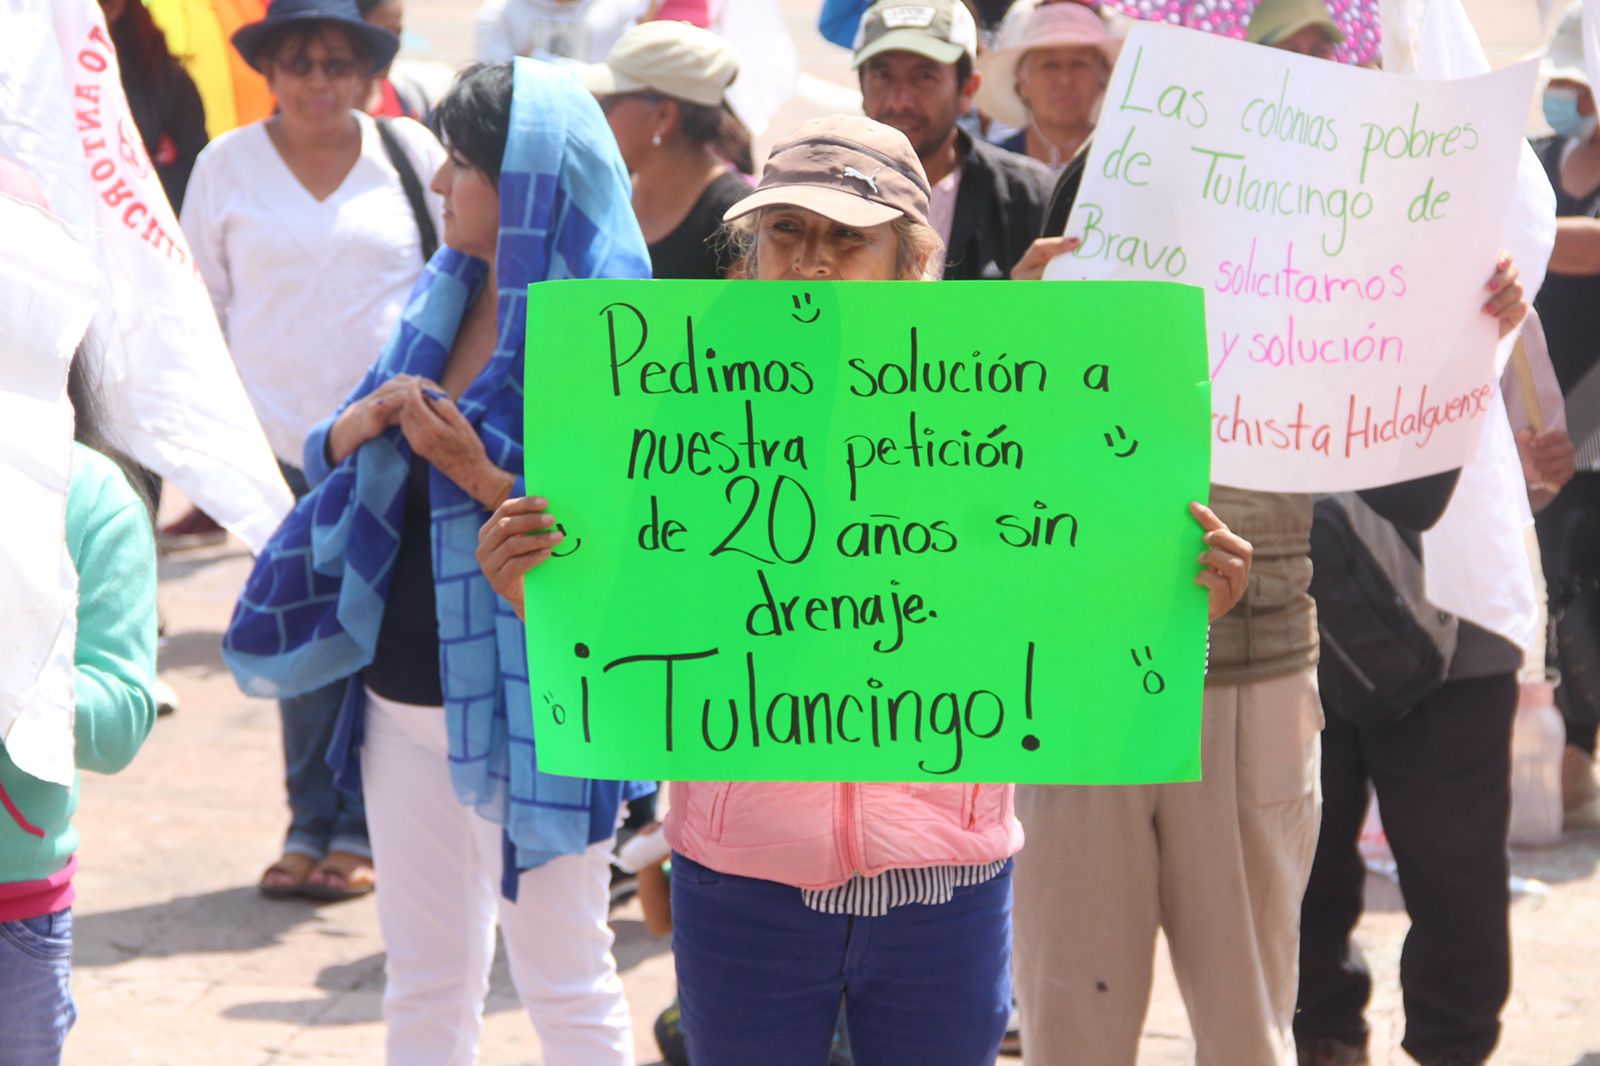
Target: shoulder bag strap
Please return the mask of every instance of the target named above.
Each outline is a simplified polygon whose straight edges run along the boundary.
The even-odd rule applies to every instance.
[[[425,263],[438,248],[438,236],[432,219],[427,209],[420,181],[413,165],[400,144],[388,120],[378,118],[376,125],[385,152],[398,174],[402,188],[412,210],[419,233],[422,256]]]

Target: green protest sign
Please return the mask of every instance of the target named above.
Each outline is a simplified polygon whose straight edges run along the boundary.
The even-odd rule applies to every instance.
[[[541,770],[606,778],[1127,783],[1197,778],[1207,599],[1194,580],[1203,543],[1186,503],[1207,498],[1210,414],[1202,292],[1163,283],[820,283],[573,281],[531,286],[526,385],[527,491],[548,498],[567,539],[525,582],[532,709]]]

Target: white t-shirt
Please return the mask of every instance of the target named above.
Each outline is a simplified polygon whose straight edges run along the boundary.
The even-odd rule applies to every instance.
[[[476,17],[475,58],[484,63],[506,62],[514,56],[544,55],[584,62],[603,62],[616,40],[648,11],[650,0],[484,0]]]
[[[303,467],[303,445],[312,426],[333,412],[378,356],[396,326],[406,298],[423,267],[418,227],[398,174],[385,153],[373,119],[359,112],[361,155],[338,189],[319,203],[294,176],[259,121],[223,134],[204,149],[195,163],[180,219],[247,393],[275,454],[288,465]],[[442,237],[442,199],[426,190],[446,153],[428,129],[406,118],[391,124],[417,174],[438,235]]]

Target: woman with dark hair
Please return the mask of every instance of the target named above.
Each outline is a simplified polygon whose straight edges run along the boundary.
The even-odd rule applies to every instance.
[[[728,264],[711,242],[725,211],[749,192],[749,185],[729,168],[732,161],[722,149],[730,131],[743,132],[727,105],[724,92],[737,76],[738,60],[730,46],[718,35],[683,22],[651,21],[624,32],[603,62],[581,68],[581,80],[599,100],[633,180],[632,203],[649,248],[655,278],[712,279],[724,276]]]
[[[222,134],[201,153],[192,177],[181,221],[248,395],[291,489],[300,495],[308,489],[302,466],[306,436],[334,402],[355,385],[389,337],[424,263],[423,226],[441,226],[440,201],[421,188],[443,159],[443,149],[427,129],[407,119],[388,120],[383,128],[357,108],[368,81],[399,49],[395,34],[361,20],[354,0],[274,0],[265,19],[238,29],[233,44],[247,63],[264,74],[278,102],[277,115]],[[371,891],[375,878],[361,797],[339,793],[325,759],[345,679],[285,692],[280,704],[290,824],[281,855],[262,875],[259,888],[270,897],[346,898]]]
[[[574,80],[544,63],[519,61],[463,73],[434,113],[450,153],[431,184],[444,198],[444,244],[413,293],[394,337],[347,401],[309,434],[304,454],[310,490],[259,557],[223,644],[227,661],[247,691],[271,694],[285,686],[362,673],[342,711],[336,759],[361,780],[382,888],[377,903],[386,949],[387,1062],[393,1064],[471,1064],[475,1058],[498,921],[517,991],[541,1038],[542,1061],[553,1066],[629,1066],[634,1060],[629,1013],[610,951],[608,854],[621,802],[640,791],[619,783],[542,774],[532,732],[525,634],[517,617],[495,597],[471,555],[487,511],[521,488],[526,297],[529,284],[571,277],[647,277],[647,252],[628,204],[627,176],[599,108]]]
[[[196,159],[208,141],[204,105],[193,81],[169,50],[165,38],[141,0],[100,0],[116,52],[122,81],[134,122],[175,214],[180,212],[189,177]]]

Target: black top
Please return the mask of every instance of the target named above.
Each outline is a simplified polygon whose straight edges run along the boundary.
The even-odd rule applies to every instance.
[[[1057,177],[1056,181],[1047,206],[1041,237],[1059,237],[1064,235],[1067,221],[1080,189],[1092,140],[1091,134]]]
[[[430,463],[414,455],[409,468],[400,540],[373,661],[364,671],[364,683],[379,695],[398,702],[428,706],[442,706],[440,653],[431,544]]]
[[[981,28],[987,31],[994,31],[998,29],[1006,12],[1010,6],[1012,0],[976,0],[975,4],[977,20]]]
[[[193,81],[176,60],[163,65],[160,71],[141,79],[123,80],[130,112],[175,215],[180,212],[186,188],[196,158],[208,141],[203,103]]]
[[[648,246],[654,278],[713,280],[723,278],[731,264],[725,252],[714,248],[708,243],[721,226],[724,213],[735,203],[750,194],[752,188],[736,173],[729,171],[715,179],[704,191],[679,226],[659,241]]]
[[[1033,159],[972,138],[962,129],[957,134],[961,152],[961,176],[954,211],[944,276],[948,280],[1008,279],[1011,270],[1040,232],[1055,179],[1049,168]]]
[[[1552,273],[1547,276],[1535,303],[1547,339],[1550,357],[1563,393],[1569,392],[1600,356],[1600,278]],[[1600,217],[1600,189],[1579,201],[1562,190],[1559,175],[1564,138],[1554,137],[1535,142],[1534,147],[1556,193],[1556,217]]]

